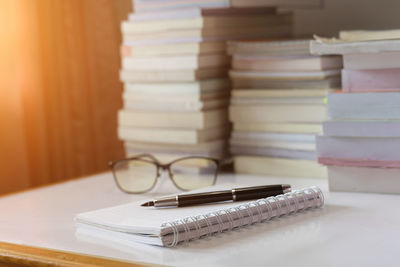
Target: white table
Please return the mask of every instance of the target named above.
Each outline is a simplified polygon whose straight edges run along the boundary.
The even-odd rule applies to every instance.
[[[7,196],[0,198],[0,242],[11,243],[111,258],[125,261],[177,266],[346,266],[399,266],[400,238],[400,214],[398,206],[400,202],[400,195],[389,195],[350,193],[328,193],[326,180],[263,177],[231,175],[223,175],[218,178],[218,183],[234,182],[243,185],[271,184],[276,183],[290,183],[294,189],[317,185],[324,191],[326,199],[324,208],[281,218],[272,221],[217,235],[213,237],[199,240],[171,249],[139,244],[134,248],[91,240],[81,240],[76,237],[73,217],[78,213],[139,200],[148,200],[157,194],[135,195],[124,194],[117,189],[110,173],[107,173]],[[164,194],[174,191],[169,183],[164,181],[157,189]]]

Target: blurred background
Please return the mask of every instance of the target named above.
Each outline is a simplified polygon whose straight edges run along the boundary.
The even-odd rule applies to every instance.
[[[123,157],[123,147],[117,136],[117,111],[122,105],[122,85],[119,81],[120,58],[119,47],[121,42],[120,23],[132,10],[132,0],[0,0],[0,7],[0,188],[0,194],[11,192],[108,170],[107,161]],[[393,0],[376,1],[372,0],[325,0],[321,9],[295,10],[295,34],[302,35],[315,33],[326,36],[336,36],[339,30],[362,29],[374,30],[400,28],[400,2]]]

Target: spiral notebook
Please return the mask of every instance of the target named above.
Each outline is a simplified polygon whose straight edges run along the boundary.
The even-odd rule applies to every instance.
[[[172,247],[184,242],[244,226],[269,220],[280,216],[287,215],[308,209],[321,207],[324,202],[324,197],[319,187],[312,187],[294,191],[274,197],[265,198],[240,204],[234,202],[214,205],[207,205],[169,209],[158,209],[151,207],[146,208],[140,207],[140,203],[131,203],[104,209],[78,214],[75,218],[77,227],[76,231],[77,235],[96,237],[123,243],[138,242],[159,246]]]

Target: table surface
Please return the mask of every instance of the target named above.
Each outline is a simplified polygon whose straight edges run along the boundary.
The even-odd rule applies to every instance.
[[[315,266],[392,266],[398,262],[398,254],[400,247],[400,214],[397,206],[400,202],[400,195],[392,195],[328,192],[327,181],[319,179],[281,178],[224,174],[218,178],[218,183],[236,183],[240,185],[252,185],[282,183],[289,183],[294,188],[302,188],[314,185],[318,186],[324,191],[326,199],[323,208],[284,217],[195,241],[173,248],[163,248],[138,243],[133,248],[98,240],[83,239],[75,235],[74,216],[78,213],[139,200],[148,200],[155,196],[177,192],[167,179],[162,179],[155,189],[158,193],[135,195],[124,194],[117,189],[110,173],[98,175],[10,195],[0,198],[0,241],[9,243],[103,257],[125,261],[177,266]]]

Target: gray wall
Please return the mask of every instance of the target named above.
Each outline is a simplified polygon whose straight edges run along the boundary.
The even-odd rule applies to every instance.
[[[327,37],[336,36],[340,30],[358,30],[363,29],[376,30],[400,28],[400,0],[325,0],[323,9],[304,9],[295,11],[295,35],[311,34],[315,33]]]

